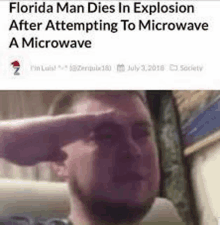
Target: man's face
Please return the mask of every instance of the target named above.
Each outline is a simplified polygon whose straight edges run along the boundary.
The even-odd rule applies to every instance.
[[[88,137],[67,145],[61,149],[69,155],[64,165],[66,165],[67,180],[73,193],[80,196],[115,203],[124,203],[131,206],[141,206],[148,203],[151,205],[156,195],[159,188],[159,168],[157,150],[153,134],[153,129],[149,111],[144,105],[138,96],[126,94],[122,95],[106,95],[84,98],[73,107],[70,112],[82,113],[83,114],[113,111],[110,118],[100,120]]]

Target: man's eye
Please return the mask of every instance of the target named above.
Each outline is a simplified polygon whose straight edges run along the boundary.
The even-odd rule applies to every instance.
[[[117,133],[113,132],[108,132],[102,131],[104,132],[99,132],[95,133],[95,135],[94,136],[96,141],[99,142],[107,142],[112,144],[117,142],[118,138],[118,137]]]
[[[105,123],[95,129],[94,132],[94,137],[96,141],[103,142],[109,142],[113,143],[117,142],[119,134],[119,131],[118,126],[112,123]]]
[[[108,141],[109,140],[113,141],[114,140],[118,137],[117,136],[115,133],[111,132],[107,132],[103,131],[104,132],[99,132],[95,134],[95,138],[98,140]]]
[[[144,138],[147,138],[150,134],[150,133],[149,129],[145,128],[143,128],[141,129],[135,130],[133,133],[133,138],[136,140]]]
[[[103,134],[105,135],[101,134],[103,135],[96,135],[96,138],[102,140],[110,140],[114,138],[114,135],[110,134]]]

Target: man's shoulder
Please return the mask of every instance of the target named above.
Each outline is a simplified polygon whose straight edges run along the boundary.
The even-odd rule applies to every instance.
[[[149,224],[145,222],[177,222],[175,223],[182,222],[182,221],[179,215],[178,214],[177,210],[174,206],[172,202],[167,199],[163,198],[156,198],[152,207],[148,213],[144,218],[142,222],[144,223],[142,224]]]

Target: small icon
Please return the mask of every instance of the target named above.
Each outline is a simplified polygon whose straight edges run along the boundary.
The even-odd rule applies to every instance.
[[[120,72],[124,72],[125,71],[125,67],[124,64],[118,64],[117,67],[117,71]]]
[[[178,65],[170,64],[170,70],[173,71],[177,71],[178,69]]]
[[[11,64],[15,70],[14,75],[20,75],[20,73],[18,73],[18,72],[20,68],[20,63],[17,61],[12,62]]]

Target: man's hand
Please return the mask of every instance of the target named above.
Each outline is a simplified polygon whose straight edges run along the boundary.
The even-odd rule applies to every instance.
[[[61,161],[65,160],[67,156],[61,149],[62,146],[83,138],[86,138],[94,127],[102,120],[109,117],[111,112],[104,113],[83,115],[75,114],[69,114],[57,116],[50,116],[19,120],[5,121],[0,123],[1,142],[0,155],[1,157],[20,165],[31,166],[37,163],[45,161]]]

